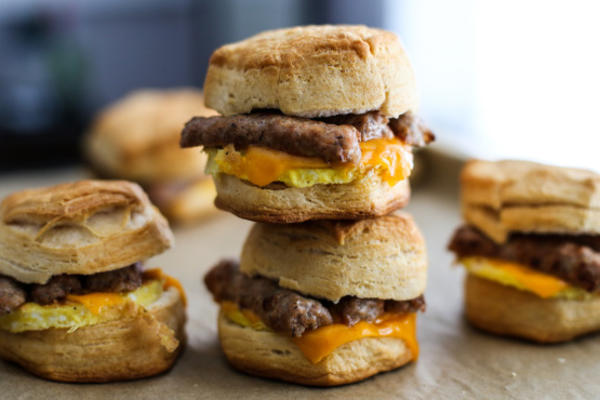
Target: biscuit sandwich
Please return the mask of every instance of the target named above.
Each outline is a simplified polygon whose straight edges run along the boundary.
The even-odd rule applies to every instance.
[[[68,382],[104,382],[135,379],[158,374],[171,368],[183,346],[185,317],[185,296],[178,282],[157,269],[143,271],[141,262],[167,249],[172,245],[173,237],[166,221],[151,203],[138,185],[123,181],[97,181],[89,180],[14,193],[0,202],[0,358],[14,362],[34,374],[47,379]]]
[[[424,145],[433,140],[433,135],[415,114],[417,99],[413,70],[397,37],[392,33],[363,26],[307,26],[263,32],[243,41],[223,46],[211,55],[204,88],[206,104],[222,116],[192,118],[186,125],[181,136],[181,147],[203,146],[209,157],[206,171],[213,176],[217,189],[216,206],[244,218],[262,222],[295,223],[318,219],[357,219],[385,215],[405,205],[410,197],[408,179],[412,169],[412,147]]]
[[[216,194],[213,181],[203,172],[206,165],[206,155],[197,149],[181,149],[179,145],[180,132],[186,121],[193,115],[211,116],[217,113],[204,107],[204,101],[201,91],[192,89],[175,89],[173,90],[140,90],[134,92],[103,110],[92,125],[85,139],[84,144],[86,157],[91,167],[98,176],[111,179],[124,179],[134,181],[142,185],[154,203],[169,220],[178,223],[186,223],[213,213],[215,209],[213,203]]]
[[[600,175],[590,171],[551,166],[521,161],[470,161],[461,173],[462,212],[466,223],[455,232],[448,247],[467,270],[465,286],[465,310],[467,319],[475,326],[494,333],[524,338],[545,343],[566,341],[578,336],[600,329]]]
[[[223,261],[207,273],[204,283],[220,306],[218,325],[220,342],[225,355],[233,367],[249,374],[313,386],[334,386],[360,381],[381,372],[397,368],[417,358],[416,313],[425,307],[423,295],[427,276],[427,260],[423,238],[410,216],[400,213],[358,221],[315,221],[288,225],[261,223],[254,224],[243,247],[240,262]]]

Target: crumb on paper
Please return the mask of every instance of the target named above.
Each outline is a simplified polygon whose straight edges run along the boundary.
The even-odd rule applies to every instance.
[[[562,364],[563,364],[567,361],[565,360],[567,359],[561,357],[557,358],[557,361]]]
[[[511,371],[511,376],[514,377],[518,376],[517,375],[517,373],[513,371],[512,373]]]

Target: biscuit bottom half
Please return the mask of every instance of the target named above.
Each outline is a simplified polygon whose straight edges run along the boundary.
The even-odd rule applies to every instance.
[[[497,334],[518,337],[542,343],[552,343],[568,341],[578,336],[600,330],[600,296],[590,296],[583,299],[556,298],[542,298],[530,292],[514,288],[469,274],[467,274],[465,282],[465,312],[467,320],[474,326],[483,330]]]
[[[347,384],[363,380],[376,374],[398,368],[417,358],[416,349],[411,349],[404,340],[393,337],[367,337],[351,341],[338,347],[319,361],[314,363],[309,360],[291,337],[265,330],[259,330],[232,322],[221,311],[218,323],[220,342],[226,357],[234,368],[252,375],[282,380],[299,384],[315,386],[334,386]]]
[[[0,330],[0,358],[16,363],[35,375],[51,380],[67,382],[106,382],[136,379],[156,375],[169,369],[175,361],[183,346],[185,339],[184,326],[186,319],[184,301],[177,288],[169,288],[151,305],[145,308],[132,306],[120,318],[99,323],[74,330],[53,328],[40,331],[29,331],[16,333]]]
[[[289,187],[282,184],[259,187],[231,175],[221,173],[214,177],[217,193],[215,205],[242,218],[262,222],[285,223],[296,223],[314,219],[359,219],[386,215],[408,204],[410,194],[409,181],[405,179],[391,186],[375,173],[370,173],[359,179],[347,184],[319,184],[303,188]]]

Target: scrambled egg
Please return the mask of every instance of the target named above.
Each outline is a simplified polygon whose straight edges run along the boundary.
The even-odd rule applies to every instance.
[[[159,299],[163,293],[163,283],[159,280],[152,280],[144,283],[141,287],[134,291],[122,294],[110,294],[111,301],[104,304],[96,304],[93,309],[77,301],[68,300],[61,304],[41,305],[34,303],[27,303],[11,313],[0,317],[0,329],[15,333],[27,331],[38,331],[53,328],[66,328],[73,332],[79,328],[117,319],[124,313],[124,306],[131,302],[143,307],[147,307]],[[73,298],[85,298],[85,296],[73,296]]]
[[[572,286],[556,277],[536,271],[523,265],[515,263],[481,257],[465,257],[458,261],[466,268],[468,272],[476,276],[518,289],[531,292],[543,298],[557,298],[577,300],[583,300],[595,296],[583,289]]]
[[[316,169],[300,168],[288,169],[277,175],[274,181],[282,182],[291,187],[309,187],[318,184],[340,184],[349,183],[356,179],[356,171],[351,169],[321,168]],[[229,154],[227,154],[225,149],[209,149],[209,157],[206,168],[206,173],[213,175],[220,173],[224,173],[235,176],[253,182],[249,175],[239,170],[231,163],[227,161]]]
[[[373,171],[380,176],[392,186],[398,182],[407,178],[412,170],[413,162],[410,146],[404,145],[399,139],[376,139],[361,143],[362,158],[359,164],[343,163],[335,165],[327,163],[317,158],[301,157],[270,149],[252,146],[243,151],[237,151],[231,144],[222,149],[206,149],[209,156],[206,169],[206,173],[214,175],[221,173],[230,174],[259,186],[265,186],[273,182],[282,182],[288,186],[301,188],[308,187],[318,184],[346,184],[354,181]]]

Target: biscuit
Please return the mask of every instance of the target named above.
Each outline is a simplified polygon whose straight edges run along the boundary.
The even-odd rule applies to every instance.
[[[463,215],[466,221],[480,229],[497,242],[503,243],[511,232],[536,233],[586,234],[600,234],[600,175],[586,170],[558,167],[523,161],[504,161],[494,162],[474,160],[467,163],[461,174],[461,194]]]
[[[465,281],[465,311],[467,319],[476,327],[497,334],[518,337],[542,343],[550,343],[567,341],[584,334],[600,330],[600,296],[595,296],[591,299],[582,300],[556,299],[544,299],[528,292],[519,290],[468,274]]]
[[[122,318],[80,328],[72,332],[67,329],[53,329],[15,333],[0,330],[0,357],[20,365],[33,374],[51,380],[67,382],[105,382],[136,379],[155,375],[167,370],[173,365],[185,342],[185,309],[179,291],[172,287],[163,293],[162,297],[142,311],[139,306],[132,306]]]
[[[226,45],[216,50],[211,57],[204,86],[206,105],[224,115],[243,114],[258,109],[276,109],[288,115],[312,118],[352,113],[358,114],[377,109],[386,116],[395,118],[408,111],[416,111],[417,96],[413,70],[407,56],[396,35],[390,32],[361,26],[339,25],[297,27],[264,32],[239,42]]]
[[[279,281],[279,286],[297,291],[310,296],[327,299],[336,302],[344,296],[398,300],[409,300],[419,296],[425,291],[427,276],[427,256],[424,240],[412,218],[407,213],[398,213],[376,218],[351,222],[335,221],[317,221],[300,224],[283,225],[258,223],[253,226],[243,247],[240,262],[240,270],[249,275],[259,275]]]
[[[264,187],[255,186],[234,176],[221,173],[214,177],[217,193],[215,203],[218,208],[232,213],[241,218],[256,221],[278,223],[294,223],[317,219],[360,219],[385,215],[406,205],[410,197],[410,189],[408,179],[402,180],[392,187],[373,171],[361,178],[347,184],[319,184],[302,188],[291,187],[276,184]]]
[[[163,252],[172,246],[174,239],[166,220],[150,202],[141,188],[136,184],[124,181],[109,181],[85,180],[55,186],[21,191],[6,197],[0,204],[0,274],[10,276],[23,283],[45,284],[53,275],[68,274],[92,274],[121,268]]]

